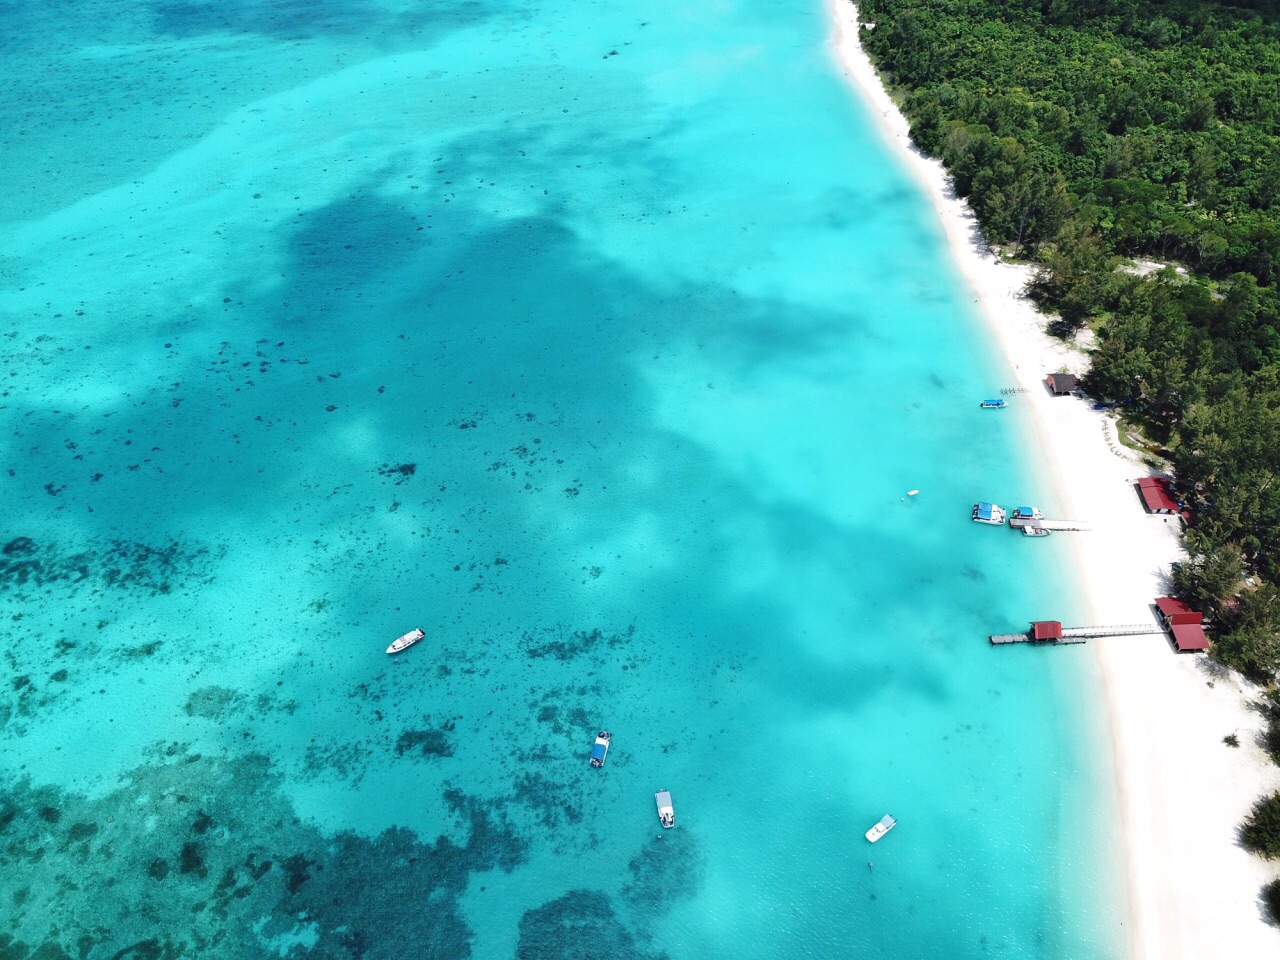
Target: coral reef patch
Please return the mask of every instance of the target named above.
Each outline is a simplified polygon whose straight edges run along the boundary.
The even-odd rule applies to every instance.
[[[69,550],[54,542],[38,543],[30,537],[20,536],[8,541],[0,550],[0,591],[9,591],[24,596],[44,587],[57,585],[60,589],[74,591],[84,586],[139,591],[148,594],[164,594],[212,582],[209,565],[210,551],[208,547],[174,540],[162,546],[119,539],[80,550]]]
[[[649,916],[656,916],[666,911],[677,901],[694,897],[701,887],[705,868],[704,858],[696,834],[692,830],[667,831],[661,839],[648,843],[628,864],[630,879],[622,890],[623,899],[637,911]]]
[[[423,757],[428,759],[454,756],[454,747],[449,735],[456,729],[456,721],[448,720],[438,726],[419,730],[406,730],[398,737],[395,749],[398,756],[406,755]]]
[[[306,936],[310,956],[330,960],[372,960],[424,956],[462,959],[470,956],[472,933],[457,903],[473,872],[515,869],[527,856],[527,846],[495,807],[454,789],[445,799],[467,839],[460,843],[443,834],[428,843],[408,828],[391,828],[371,837],[345,831],[329,835],[297,817],[267,759],[253,755],[231,758],[195,755],[177,744],[158,750],[108,794],[90,797],[21,780],[0,792],[0,888],[8,892],[0,906],[0,956],[7,960],[71,957],[239,958],[282,954],[279,946]],[[387,905],[400,899],[412,890],[415,906],[387,924]]]
[[[574,631],[566,636],[558,628],[554,638],[543,639],[550,631],[526,634],[521,642],[526,654],[530,659],[552,658],[562,661],[567,661],[605,649],[617,649],[627,646],[634,638],[635,630],[633,625],[623,631],[607,634],[599,629]]]
[[[609,897],[603,892],[581,889],[572,891],[525,913],[519,923],[519,937],[516,953],[517,960],[593,960],[598,957],[613,960],[663,960],[668,954],[648,950],[615,913]]]

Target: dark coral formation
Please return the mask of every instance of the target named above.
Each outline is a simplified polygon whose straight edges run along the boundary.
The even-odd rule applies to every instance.
[[[271,941],[294,930],[303,916],[317,937],[308,955],[326,960],[373,960],[419,956],[466,959],[471,954],[471,933],[457,903],[474,871],[511,870],[525,860],[527,847],[493,805],[452,790],[446,801],[468,835],[464,845],[442,835],[427,843],[411,830],[393,827],[372,838],[347,832],[328,835],[297,818],[264,757],[225,759],[193,755],[174,745],[131,773],[116,791],[95,799],[21,781],[0,795],[0,889],[11,892],[0,907],[0,956],[7,960],[65,957],[247,957],[274,954]],[[387,924],[387,905],[399,900],[412,890],[416,908],[397,912],[395,922]]]
[[[615,913],[609,897],[598,890],[575,890],[525,913],[519,924],[519,939],[516,952],[517,960],[596,960],[603,957],[612,960],[661,960],[667,954],[649,951]]]
[[[439,726],[420,730],[406,730],[398,737],[395,748],[398,756],[407,754],[429,758],[451,757],[454,753],[454,747],[450,736],[456,728],[456,721],[448,720]]]
[[[515,802],[534,813],[541,825],[551,830],[581,823],[583,816],[576,790],[563,782],[551,779],[538,773],[526,773],[517,778],[513,798]]]
[[[638,912],[651,916],[665,912],[677,901],[691,898],[696,895],[701,885],[705,868],[704,859],[695,833],[687,829],[665,832],[662,837],[646,845],[628,864],[631,879],[622,889],[623,898]]]
[[[553,658],[562,661],[568,661],[604,649],[617,649],[628,645],[634,637],[635,627],[631,626],[622,632],[607,634],[597,628],[590,631],[581,630],[570,633],[567,637],[558,629],[554,637],[545,639],[534,634],[527,634],[522,641],[526,654],[531,659]],[[551,631],[543,631],[544,638]]]
[[[119,590],[135,590],[150,594],[165,594],[191,586],[210,582],[208,547],[175,541],[159,547],[135,541],[113,540],[106,545],[80,550],[66,550],[55,543],[38,543],[30,538],[21,536],[10,540],[0,550],[0,591],[13,591],[23,596],[35,589],[55,584],[65,591],[91,585]]]
[[[392,480],[397,484],[404,484],[416,471],[416,463],[402,463],[404,464],[393,465],[383,464],[378,467],[378,471],[379,475]]]

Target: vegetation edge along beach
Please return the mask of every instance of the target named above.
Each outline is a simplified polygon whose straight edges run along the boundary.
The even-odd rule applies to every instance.
[[[1125,591],[1158,590],[1172,560],[1174,588],[1211,621],[1215,661],[1239,673],[1205,669],[1195,678],[1132,657],[1132,649],[1096,645],[1126,821],[1132,953],[1151,957],[1210,955],[1229,943],[1238,951],[1275,949],[1280,887],[1275,870],[1242,854],[1242,844],[1270,860],[1280,851],[1280,776],[1265,758],[1280,756],[1280,719],[1275,680],[1280,661],[1280,605],[1275,587],[1280,500],[1270,481],[1280,467],[1280,335],[1275,331],[1280,224],[1277,210],[1280,107],[1268,94],[1280,76],[1280,19],[1267,4],[1143,3],[1138,0],[1011,7],[993,0],[865,0],[855,6],[836,0],[837,42],[847,73],[915,164],[940,210],[954,249],[1014,366],[1082,367],[1086,390],[1115,405],[1117,416],[1092,411],[1089,425],[1068,424],[1066,411],[1035,403],[1043,456],[1056,463],[1065,501],[1123,510],[1116,493],[1095,483],[1122,462],[1135,477],[1154,468],[1174,474],[1192,522],[1181,539],[1107,536],[1109,557],[1087,540],[1078,543],[1081,569],[1095,616],[1126,606]],[[1144,717],[1136,703],[1200,727],[1214,748],[1170,751],[1172,731]],[[1197,777],[1202,784],[1198,819],[1175,813],[1157,830],[1150,808],[1189,803]],[[1189,834],[1216,814],[1221,851],[1198,847]],[[1116,552],[1130,563],[1110,578],[1100,575]],[[1134,771],[1164,752],[1157,777]],[[1169,680],[1153,692],[1153,668]],[[1155,876],[1156,859],[1175,870]],[[1039,304],[1033,314],[1019,287]],[[1218,895],[1204,897],[1206,876]]]

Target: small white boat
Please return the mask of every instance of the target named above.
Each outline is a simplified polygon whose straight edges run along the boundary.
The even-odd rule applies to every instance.
[[[1051,531],[1042,527],[1032,526],[1027,525],[1020,528],[1023,536],[1041,537],[1050,535]]]
[[[601,731],[598,734],[592,749],[589,762],[591,766],[596,768],[603,767],[606,759],[611,739],[611,734],[607,731]]]
[[[667,791],[660,791],[655,794],[655,799],[658,813],[661,824],[664,829],[673,827],[675,822],[674,811],[670,793]]]
[[[386,653],[391,654],[398,653],[406,649],[425,637],[424,631],[420,628],[415,628],[397,639],[387,648]]]
[[[880,821],[867,831],[865,835],[868,841],[873,843],[877,841],[896,825],[896,821],[891,815],[886,815]]]

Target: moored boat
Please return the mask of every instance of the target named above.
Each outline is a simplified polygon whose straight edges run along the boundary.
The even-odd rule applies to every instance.
[[[1002,525],[1006,518],[1006,511],[998,505],[990,502],[980,502],[974,505],[971,517],[974,522],[996,525]]]
[[[611,734],[607,731],[600,731],[597,736],[590,755],[590,766],[598,768],[604,765],[611,739]]]
[[[867,831],[865,835],[868,841],[873,843],[877,841],[896,825],[896,821],[891,815],[886,815],[880,821]]]
[[[658,791],[655,795],[655,800],[659,817],[661,824],[664,829],[673,827],[675,822],[674,811],[670,793],[667,791]]]
[[[386,653],[391,654],[398,653],[411,646],[421,640],[425,635],[424,631],[420,628],[415,628],[397,639],[387,648]]]
[[[1007,401],[1003,399],[987,399],[980,402],[981,409],[1001,409],[1007,407]]]
[[[1010,525],[1015,527],[1024,525],[1034,525],[1034,521],[1043,519],[1043,514],[1038,507],[1030,506],[1018,506],[1012,513],[1009,520]]]
[[[1026,525],[1021,527],[1021,532],[1024,536],[1039,537],[1049,536],[1052,531],[1045,528],[1031,525]]]

